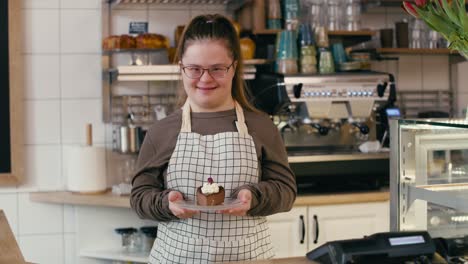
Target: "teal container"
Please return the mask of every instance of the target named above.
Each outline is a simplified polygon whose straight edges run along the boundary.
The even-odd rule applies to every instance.
[[[298,57],[297,36],[296,32],[291,30],[286,30],[279,32],[277,36],[276,58],[279,59],[297,59]]]
[[[333,57],[335,66],[336,65],[340,65],[342,63],[347,61],[346,54],[342,43],[333,43],[331,47]]]
[[[299,0],[283,0],[283,7],[282,9],[284,14],[283,17],[286,20],[296,20],[299,18],[300,10],[300,4]]]
[[[281,29],[282,27],[281,23],[281,19],[268,19],[267,22],[267,28],[270,29]]]

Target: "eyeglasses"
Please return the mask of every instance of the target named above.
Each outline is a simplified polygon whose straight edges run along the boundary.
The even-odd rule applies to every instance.
[[[182,70],[187,77],[193,79],[198,79],[202,77],[205,71],[209,71],[208,72],[212,78],[224,78],[229,70],[234,64],[234,60],[229,66],[214,66],[209,68],[205,68],[198,66],[185,66],[182,64],[180,64]]]

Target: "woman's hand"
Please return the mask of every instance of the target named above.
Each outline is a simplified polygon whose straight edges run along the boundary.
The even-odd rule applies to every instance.
[[[246,216],[248,211],[251,209],[252,194],[250,190],[246,189],[241,189],[237,195],[237,199],[243,204],[235,208],[223,210],[219,213],[234,215],[235,216]]]
[[[168,195],[169,204],[169,208],[172,213],[173,214],[180,219],[183,219],[190,218],[197,213],[199,212],[197,211],[196,211],[180,208],[180,206],[175,202],[183,200],[183,196],[180,192],[176,191],[170,191]]]

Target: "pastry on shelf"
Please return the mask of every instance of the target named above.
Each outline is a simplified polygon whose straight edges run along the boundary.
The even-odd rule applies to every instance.
[[[156,49],[169,48],[169,39],[163,35],[151,33],[144,33],[146,34],[141,34],[136,37],[136,48],[141,49]]]
[[[127,49],[132,49],[136,47],[136,42],[135,38],[129,35],[111,35],[113,36],[106,37],[103,41],[103,49],[106,50]]]

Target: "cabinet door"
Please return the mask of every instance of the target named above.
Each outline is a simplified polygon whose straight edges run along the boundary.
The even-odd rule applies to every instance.
[[[308,227],[309,241],[309,251],[329,241],[357,238],[361,238],[367,235],[379,232],[389,232],[389,202],[378,202],[376,203],[364,203],[324,206],[309,207],[308,210],[309,229]]]
[[[307,207],[295,207],[289,212],[277,214],[267,217],[272,237],[275,254],[275,258],[281,258],[295,256],[304,256],[307,251]]]

